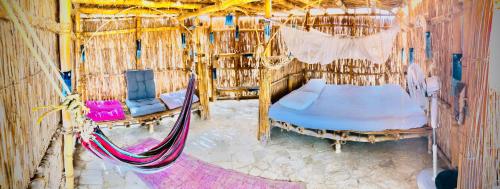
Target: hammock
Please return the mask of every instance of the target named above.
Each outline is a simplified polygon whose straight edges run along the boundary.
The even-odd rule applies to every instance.
[[[116,145],[107,137],[104,134],[99,127],[95,127],[92,132],[87,135],[82,131],[77,136],[81,142],[82,146],[101,159],[111,160],[111,162],[123,165],[130,167],[136,171],[146,173],[153,173],[164,170],[169,165],[179,157],[184,147],[188,132],[190,123],[191,109],[193,98],[195,78],[191,76],[182,108],[178,118],[175,124],[167,137],[158,144],[147,151],[139,154],[131,153]]]
[[[318,63],[323,64],[329,64],[338,59],[357,59],[368,60],[376,64],[382,64],[386,62],[393,48],[395,38],[400,29],[399,24],[389,29],[373,35],[356,38],[342,38],[323,33],[317,30],[313,29],[309,31],[305,31],[282,25],[279,30],[280,35],[286,47],[292,55],[300,61],[305,63],[314,64]]]

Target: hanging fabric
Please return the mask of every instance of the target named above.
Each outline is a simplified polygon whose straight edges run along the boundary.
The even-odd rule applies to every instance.
[[[142,49],[141,44],[141,40],[136,40],[136,57],[139,58],[141,57],[141,47]]]
[[[233,16],[234,15],[229,14],[227,16],[226,14],[225,21],[225,25],[228,26],[232,26],[234,25]]]
[[[102,159],[108,160],[114,163],[132,168],[136,171],[144,173],[153,173],[164,169],[179,157],[183,150],[188,133],[190,123],[191,109],[193,99],[195,79],[193,74],[190,79],[182,108],[178,118],[169,134],[158,144],[151,147],[148,151],[138,154],[131,153],[119,147],[115,144],[101,131],[99,127],[95,127],[92,131],[81,131],[77,136],[83,147],[84,147],[98,157]]]
[[[64,82],[68,87],[71,93],[72,88],[72,84],[71,79],[72,78],[71,74],[72,72],[70,71],[66,71],[68,72],[61,72],[61,77],[63,78]],[[63,94],[63,96],[65,96],[70,95],[64,90],[62,90]]]
[[[80,46],[81,58],[81,62],[85,62],[86,60],[85,46],[83,44],[81,45]]]
[[[236,25],[235,30],[235,41],[239,41],[240,31],[239,32],[239,27],[240,26]]]
[[[181,33],[181,44],[183,49],[187,48],[186,47],[186,34],[185,33]]]
[[[409,62],[408,60],[409,64],[413,64],[414,62],[414,48],[409,48],[409,54],[408,58],[409,56]]]
[[[389,29],[373,35],[356,38],[342,38],[323,33],[314,29],[307,31],[296,29],[284,25],[280,27],[281,37],[288,49],[294,57],[303,62],[311,64],[319,63],[322,64],[329,64],[338,59],[357,59],[368,60],[376,64],[381,64],[386,62],[392,50],[396,36],[401,28],[397,25]]]
[[[215,41],[214,32],[210,32],[209,40],[211,44],[214,44]]]
[[[426,109],[428,108],[428,100],[426,97],[426,90],[427,88],[425,79],[426,79],[424,72],[422,70],[418,64],[414,63],[410,64],[409,64],[407,72],[407,82],[409,94],[410,94],[410,98],[415,102],[420,105],[421,108]]]
[[[271,36],[271,22],[266,20],[264,24],[264,41],[267,42],[270,40]]]
[[[432,59],[432,55],[431,38],[431,34],[430,32],[426,32],[425,35],[425,48],[426,56],[427,60],[431,60]]]

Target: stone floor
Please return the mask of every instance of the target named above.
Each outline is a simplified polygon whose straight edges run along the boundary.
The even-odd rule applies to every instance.
[[[336,154],[331,146],[331,141],[297,134],[276,129],[272,130],[271,141],[265,146],[256,140],[258,117],[258,100],[246,100],[244,101],[218,101],[211,104],[211,118],[207,120],[200,120],[198,116],[193,116],[187,144],[184,152],[209,163],[248,174],[273,179],[287,180],[304,182],[310,188],[416,188],[415,178],[417,173],[424,168],[431,166],[431,157],[427,152],[426,139],[414,139],[372,144],[350,142],[342,146],[342,153]],[[132,171],[126,171],[102,162],[89,153],[79,148],[75,159],[76,179],[79,188],[117,188],[122,189],[147,187]],[[166,135],[175,119],[169,119],[156,128],[154,134],[149,134],[148,129],[144,127],[119,128],[104,131],[118,145],[131,145],[148,137],[160,139]]]

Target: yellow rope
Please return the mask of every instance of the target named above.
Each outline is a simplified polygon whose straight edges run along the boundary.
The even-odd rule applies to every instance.
[[[84,121],[86,120],[86,116],[84,115],[88,112],[88,108],[86,107],[78,94],[73,94],[65,97],[63,101],[60,105],[55,105],[41,106],[33,108],[33,111],[37,111],[41,109],[50,109],[37,118],[37,125],[41,125],[40,124],[44,117],[45,117],[51,113],[61,110],[65,110],[69,112],[72,116],[72,117],[77,125],[83,125]]]

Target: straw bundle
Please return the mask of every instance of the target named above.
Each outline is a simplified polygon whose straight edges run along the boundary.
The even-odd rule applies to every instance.
[[[44,112],[32,111],[35,107],[59,103],[59,97],[54,90],[45,84],[49,82],[39,67],[32,63],[35,59],[21,41],[20,37],[10,21],[0,20],[0,76],[0,121],[0,163],[0,188],[27,188],[31,177],[35,176],[36,170],[44,156],[54,134],[59,127],[60,117],[56,114],[49,115],[43,120],[41,125],[36,125],[36,119]],[[57,5],[55,1],[44,1],[35,2],[27,1],[17,1],[27,13],[38,17],[49,18],[54,21]],[[61,151],[59,150],[52,155],[60,159],[50,159],[55,164],[48,168],[49,175],[43,175],[46,185],[43,187],[50,187],[55,188],[59,187],[62,176],[62,170]],[[37,29],[37,34],[42,40],[43,46],[49,50],[52,60],[58,60],[57,48],[58,44],[57,34],[51,32]]]

